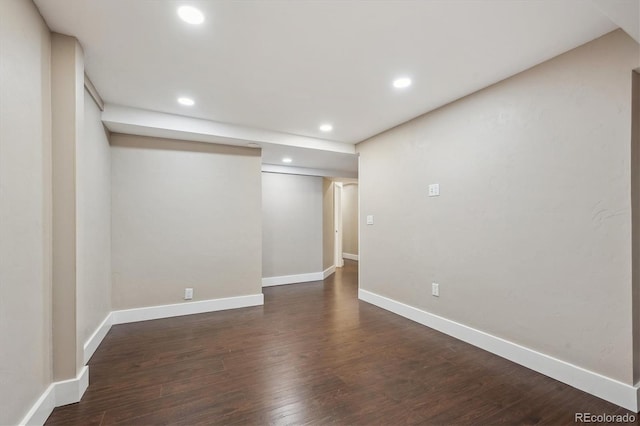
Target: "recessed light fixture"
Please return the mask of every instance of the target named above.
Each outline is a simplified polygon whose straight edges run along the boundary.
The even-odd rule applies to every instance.
[[[319,128],[322,132],[329,132],[333,130],[333,126],[330,124],[327,123],[320,125]]]
[[[182,105],[187,106],[193,106],[195,103],[193,99],[186,97],[180,97],[176,100]]]
[[[411,79],[406,77],[402,77],[397,79],[393,81],[393,86],[396,88],[404,88],[409,87],[412,83]]]
[[[191,6],[182,6],[177,9],[178,16],[184,21],[188,23],[193,25],[197,25],[203,23],[205,18],[202,12],[196,8]]]
[[[282,162],[285,163],[291,163],[292,161],[292,159],[288,157],[286,157],[282,159]]]

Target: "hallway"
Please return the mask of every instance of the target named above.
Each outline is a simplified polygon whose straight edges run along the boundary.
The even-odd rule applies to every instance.
[[[326,281],[264,288],[265,302],[264,306],[113,326],[90,362],[90,386],[80,403],[54,409],[47,425],[168,424],[464,424],[476,423],[487,424],[573,424],[575,412],[625,414],[625,410],[496,356],[363,302],[357,300],[357,262],[346,260],[344,266]]]

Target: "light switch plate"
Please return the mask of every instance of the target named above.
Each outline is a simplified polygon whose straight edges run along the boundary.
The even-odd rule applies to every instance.
[[[437,283],[432,283],[432,295],[435,297],[439,297],[439,284]]]
[[[374,223],[374,219],[373,215],[367,215],[366,218],[366,224],[369,225],[373,225]]]
[[[439,196],[440,195],[439,184],[435,183],[437,184],[430,184],[428,188],[428,193],[429,197]]]

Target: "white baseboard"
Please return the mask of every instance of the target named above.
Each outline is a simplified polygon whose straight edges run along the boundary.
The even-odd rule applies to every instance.
[[[180,316],[240,308],[263,305],[265,296],[261,293],[252,295],[215,299],[175,304],[146,307],[114,311],[111,314],[111,321],[113,325],[127,323]]]
[[[80,401],[89,384],[89,366],[84,366],[80,371],[76,378],[58,382],[54,382],[55,388],[55,393],[56,407],[75,403]]]
[[[55,395],[55,383],[51,383],[45,391],[35,403],[19,424],[21,426],[43,425],[56,406]]]
[[[345,259],[357,261],[359,260],[359,255],[355,254],[345,253],[342,254],[343,259]]]
[[[110,312],[107,316],[84,345],[84,363],[87,364],[91,357],[113,325],[141,321],[172,317],[246,307],[264,305],[264,299],[262,294],[254,294],[256,295],[240,296],[234,297],[182,303],[178,304],[155,306],[114,311]]]
[[[21,421],[19,425],[43,425],[52,412],[55,407],[66,405],[80,401],[88,386],[89,382],[89,366],[84,366],[80,371],[76,378],[52,383],[40,397]]]
[[[110,312],[87,341],[84,345],[84,350],[83,363],[86,365],[89,361],[91,357],[109,331],[112,325],[112,313]]]
[[[335,273],[336,269],[336,267],[337,266],[333,265],[323,271],[323,279],[325,279],[334,273]]]
[[[632,386],[536,351],[445,318],[421,310],[360,288],[359,293],[359,299],[372,304],[429,327],[536,371],[581,390],[635,412],[639,411],[639,402],[640,390],[637,385]]]
[[[262,287],[273,286],[306,282],[316,281],[320,281],[324,279],[323,272],[315,272],[311,273],[284,276],[268,277],[262,278]]]

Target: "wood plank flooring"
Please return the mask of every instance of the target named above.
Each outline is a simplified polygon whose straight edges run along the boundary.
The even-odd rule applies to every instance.
[[[160,424],[183,425],[235,424],[244,425],[298,425],[307,424],[368,425],[423,424],[427,425],[478,424],[574,424],[574,412],[623,414],[627,411],[535,372],[366,303],[357,300],[357,262],[346,261],[345,266],[326,281],[264,288],[265,306],[113,326],[90,362],[90,385],[81,402],[55,409],[46,425],[143,425]]]

